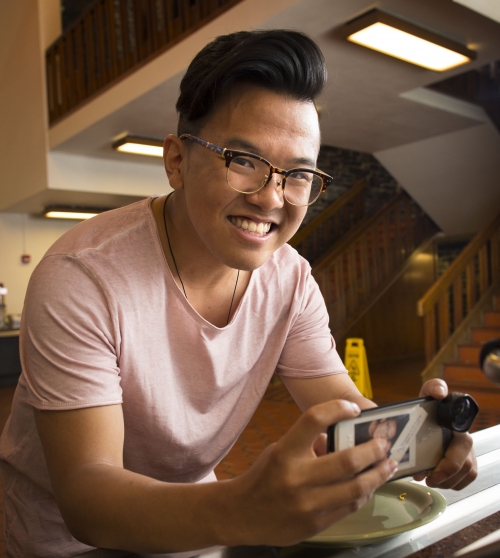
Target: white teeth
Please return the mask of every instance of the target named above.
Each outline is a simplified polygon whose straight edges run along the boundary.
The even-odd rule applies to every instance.
[[[232,217],[231,220],[233,224],[242,229],[251,232],[255,233],[259,236],[262,236],[268,233],[271,227],[271,223],[258,223],[258,224],[253,221],[239,218],[240,217]]]

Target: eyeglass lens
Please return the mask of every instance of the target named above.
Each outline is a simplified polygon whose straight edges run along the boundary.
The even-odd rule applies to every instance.
[[[228,183],[233,189],[243,193],[253,193],[259,190],[266,184],[270,170],[269,166],[264,162],[252,157],[246,156],[236,156],[230,162],[227,172],[227,179]],[[286,178],[284,193],[285,198],[290,204],[301,206],[309,205],[317,199],[322,191],[323,181],[320,176],[310,172],[303,171],[299,171],[290,174]]]

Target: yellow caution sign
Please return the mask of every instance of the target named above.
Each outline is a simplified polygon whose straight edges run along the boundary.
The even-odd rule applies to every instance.
[[[369,399],[373,399],[373,396],[369,374],[368,365],[363,339],[359,338],[348,338],[346,342],[345,361],[345,365],[351,378],[363,396]]]

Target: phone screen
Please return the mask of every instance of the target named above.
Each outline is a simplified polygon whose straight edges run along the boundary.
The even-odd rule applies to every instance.
[[[328,451],[340,451],[366,442],[377,437],[385,438],[391,444],[387,455],[399,462],[398,472],[392,479],[400,478],[433,469],[439,462],[443,456],[451,440],[452,431],[438,425],[436,421],[437,401],[430,398],[422,398],[406,402],[372,409],[364,411],[356,418],[343,421],[331,426],[328,430]]]

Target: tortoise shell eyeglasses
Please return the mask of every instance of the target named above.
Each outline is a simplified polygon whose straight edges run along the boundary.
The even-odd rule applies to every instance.
[[[180,139],[193,141],[213,151],[225,160],[226,171],[226,181],[233,190],[245,194],[253,194],[265,187],[270,181],[274,173],[280,175],[277,185],[282,188],[284,198],[289,203],[296,206],[307,206],[313,204],[333,181],[332,177],[318,169],[302,168],[297,168],[286,170],[275,167],[267,160],[255,154],[221,147],[189,134],[181,134]]]

